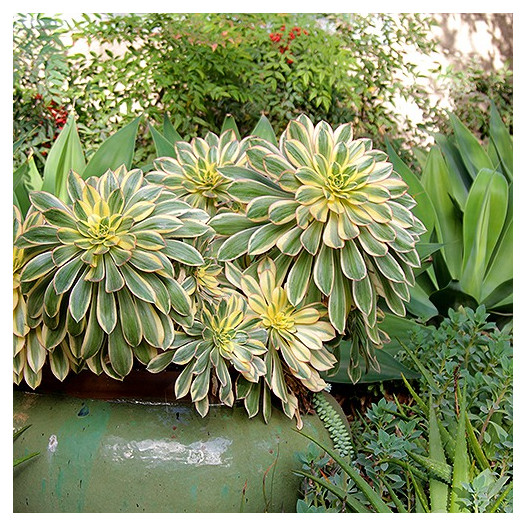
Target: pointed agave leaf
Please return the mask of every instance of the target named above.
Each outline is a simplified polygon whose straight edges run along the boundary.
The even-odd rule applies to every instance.
[[[438,242],[444,245],[441,251],[452,279],[459,279],[461,274],[462,258],[462,224],[457,211],[448,193],[448,169],[438,149],[434,146],[430,152],[423,172],[422,181],[433,203],[437,216],[436,227]]]
[[[500,285],[507,282],[513,278],[513,221],[510,221],[505,229],[501,238],[495,249],[492,261],[483,280],[481,297],[484,304],[490,308],[493,306],[486,302],[486,298]]]
[[[100,176],[105,173],[108,169],[115,170],[124,164],[126,168],[131,169],[135,150],[135,143],[138,128],[141,118],[138,117],[108,138],[98,149],[88,163],[84,170],[74,170],[81,174],[84,179],[93,176]]]
[[[495,171],[483,169],[478,174],[471,188],[466,205],[463,230],[464,244],[464,253],[461,282],[462,289],[480,302],[482,291],[482,284],[491,255],[501,234],[507,212],[508,187],[505,177],[501,174]]]
[[[183,141],[182,136],[178,133],[176,129],[170,120],[168,114],[165,114],[163,120],[163,134],[166,139],[172,143],[179,141]]]
[[[458,513],[460,509],[459,501],[462,489],[462,484],[470,482],[470,461],[468,453],[466,437],[466,408],[465,391],[460,398],[460,414],[457,425],[457,430],[455,440],[455,446],[452,481],[449,508],[449,513]]]
[[[488,155],[474,135],[469,130],[454,114],[450,114],[450,121],[452,125],[461,156],[467,169],[473,180],[475,179],[480,170],[485,168],[490,169],[494,167]]]
[[[387,152],[395,170],[408,185],[410,195],[416,200],[417,204],[412,210],[413,214],[417,216],[422,222],[426,228],[427,232],[420,238],[422,242],[428,241],[434,229],[436,220],[436,213],[432,202],[421,182],[418,178],[409,168],[395,152],[390,143],[387,143]]]
[[[45,164],[43,177],[42,190],[57,196],[57,197],[66,203],[69,199],[67,191],[67,179],[70,169],[80,174],[84,171],[86,164],[75,121],[73,114],[70,114],[64,127],[50,150]]]
[[[495,166],[503,173],[511,183],[513,176],[513,140],[507,128],[504,124],[494,103],[491,101],[490,120],[490,140],[496,150],[501,166]]]
[[[258,137],[265,140],[269,142],[275,146],[278,146],[276,135],[273,128],[268,119],[263,113],[251,134],[252,135]]]
[[[229,130],[233,131],[237,140],[241,140],[241,136],[238,128],[234,118],[231,114],[227,114],[225,118],[221,129],[221,134]]]
[[[171,141],[164,136],[150,124],[149,127],[150,132],[154,141],[157,157],[176,157],[175,146],[175,141]]]
[[[446,464],[446,459],[439,430],[437,417],[430,396],[429,407],[429,459]],[[448,485],[431,477],[429,482],[430,488],[430,497],[431,511],[435,513],[446,513],[448,504],[449,492]]]

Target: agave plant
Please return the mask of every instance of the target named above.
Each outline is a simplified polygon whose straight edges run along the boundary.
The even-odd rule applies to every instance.
[[[233,130],[227,130],[218,136],[210,131],[204,138],[195,138],[189,143],[180,140],[175,143],[175,158],[161,157],[154,161],[155,170],[149,173],[147,177],[150,181],[166,186],[176,195],[193,206],[204,210],[211,215],[215,214],[218,208],[232,200],[227,191],[231,179],[222,173],[221,168],[232,166],[243,166],[246,162],[244,141],[238,141]]]
[[[188,294],[175,277],[185,268],[204,264],[204,259],[192,245],[184,240],[198,237],[208,231],[206,213],[179,200],[161,187],[147,183],[140,170],[127,171],[124,166],[114,171],[108,171],[102,177],[83,180],[73,172],[69,173],[67,189],[71,205],[67,205],[48,192],[33,192],[30,197],[33,207],[41,213],[45,221],[26,230],[15,243],[18,248],[32,250],[38,249],[40,253],[28,261],[22,270],[20,278],[32,318],[42,316],[42,344],[50,353],[61,346],[67,348],[77,363],[86,363],[96,374],[104,371],[110,376],[121,379],[130,372],[135,357],[142,363],[148,363],[158,350],[168,348],[174,336],[174,320],[186,324],[192,317],[192,304]]]
[[[421,264],[415,245],[425,229],[420,220],[412,214],[411,209],[417,202],[407,193],[408,185],[395,173],[384,152],[373,149],[370,139],[353,139],[351,124],[344,124],[333,130],[325,121],[315,125],[304,115],[291,122],[280,139],[279,148],[261,139],[253,139],[247,151],[250,171],[245,168],[227,190],[233,197],[246,205],[246,213],[226,213],[215,216],[210,223],[218,233],[226,236],[218,252],[219,261],[232,261],[244,255],[257,256],[277,247],[281,253],[289,257],[289,267],[285,287],[288,300],[294,306],[300,304],[314,288],[327,304],[330,322],[341,335],[346,332],[349,314],[354,311],[360,312],[368,338],[380,345],[383,338],[377,327],[378,299],[383,298],[390,309],[399,316],[405,315],[405,303],[410,297],[408,286],[414,285],[414,270]]]
[[[259,357],[266,352],[266,333],[261,328],[257,328],[247,314],[246,301],[241,295],[234,293],[227,299],[223,299],[216,305],[203,305],[197,314],[194,325],[176,334],[170,350],[157,356],[149,363],[148,368],[151,372],[158,372],[164,369],[171,363],[185,366],[175,382],[175,393],[178,399],[190,394],[198,412],[204,417],[209,411],[210,396],[214,396],[230,407],[235,401],[231,369],[236,371],[249,382],[256,382],[266,371],[264,361]]]
[[[492,103],[489,119],[489,144],[485,148],[455,115],[449,115],[453,132],[451,136],[435,134],[437,146],[432,147],[423,167],[421,178],[416,175],[399,159],[391,148],[390,154],[398,170],[418,194],[419,205],[417,212],[426,226],[431,241],[438,241],[440,249],[433,257],[430,269],[420,274],[412,294],[417,300],[413,304],[424,309],[412,310],[414,314],[426,319],[438,314],[447,317],[448,309],[461,305],[473,307],[483,304],[502,322],[508,321],[513,308],[513,177],[513,140]]]

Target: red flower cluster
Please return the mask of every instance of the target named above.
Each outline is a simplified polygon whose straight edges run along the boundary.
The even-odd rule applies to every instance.
[[[305,30],[297,26],[292,27],[286,36],[286,42],[284,37],[286,33],[286,26],[282,25],[280,28],[280,32],[270,33],[269,37],[272,41],[276,43],[283,42],[279,47],[279,51],[283,54],[287,51],[289,51],[289,55],[293,55],[289,50],[289,46],[291,41],[302,34],[308,35],[309,33]],[[293,58],[287,58],[287,63],[291,64],[293,62]]]
[[[50,101],[52,102],[47,106],[47,109],[51,115],[55,122],[55,123],[60,130],[63,126],[67,121],[68,113],[66,109],[62,106],[58,108],[54,101]]]
[[[60,132],[67,121],[68,113],[64,106],[59,106],[52,100],[50,103],[42,108],[42,119],[53,122],[56,128],[52,141],[57,139]],[[41,152],[44,157],[49,153],[46,149],[51,148],[51,142],[46,142],[41,144],[44,149]],[[37,103],[42,103],[43,98],[41,94],[36,94],[34,98]],[[39,120],[40,125],[44,124],[44,120]]]

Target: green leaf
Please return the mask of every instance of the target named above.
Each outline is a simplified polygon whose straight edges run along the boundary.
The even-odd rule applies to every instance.
[[[223,124],[221,130],[221,134],[225,132],[225,131],[232,130],[235,134],[237,141],[241,140],[241,136],[238,128],[234,118],[231,114],[227,114],[223,122]]]
[[[468,172],[460,154],[459,150],[454,141],[454,139],[438,133],[433,136],[443,155],[449,168],[448,179],[449,186],[448,191],[450,196],[460,209],[464,210],[468,192],[472,182],[472,178]]]
[[[458,212],[449,195],[448,169],[438,149],[434,146],[430,152],[423,173],[422,182],[434,206],[437,217],[436,227],[438,242],[443,244],[441,251],[448,268],[449,272],[454,279],[459,279],[461,274],[462,258],[462,223]]]
[[[29,261],[24,268],[21,275],[21,282],[29,282],[37,279],[41,277],[46,275],[49,271],[53,269],[55,265],[53,261],[51,252],[46,252],[36,256]]]
[[[431,460],[447,464],[443,447],[436,415],[432,402],[432,399],[430,395],[429,408],[429,456]],[[448,484],[430,477],[429,488],[431,511],[435,513],[446,513],[448,504],[449,492]]]
[[[337,265],[334,269],[334,281],[331,293],[329,297],[328,305],[329,319],[336,330],[341,334],[345,332],[346,321],[348,313],[345,288],[345,278]],[[334,254],[335,258],[336,260],[336,254]]]
[[[495,249],[492,261],[483,280],[481,296],[484,302],[490,309],[492,305],[486,303],[486,298],[500,285],[513,279],[513,221],[510,221],[507,226],[498,244]]]
[[[316,285],[321,292],[327,296],[329,296],[333,287],[334,275],[334,271],[333,250],[324,244],[323,243],[320,251],[316,258],[314,268],[314,275],[313,275]]]
[[[464,391],[460,399],[460,414],[457,425],[457,430],[455,440],[455,447],[452,482],[449,513],[457,513],[461,511],[459,503],[460,495],[463,489],[462,484],[470,482],[470,458],[469,460],[466,438],[466,400]]]
[[[140,343],[143,336],[141,320],[138,313],[135,300],[127,289],[123,288],[117,292],[118,309],[120,324],[124,338],[130,346],[137,347]]]
[[[197,266],[204,265],[204,260],[199,251],[189,244],[173,239],[166,239],[166,247],[161,251],[170,258],[187,265],[192,266]]]
[[[219,261],[230,261],[235,259],[246,253],[248,249],[248,241],[255,231],[260,228],[260,226],[256,226],[237,233],[227,239],[221,246],[218,251],[217,257]]]
[[[407,305],[407,310],[412,314],[424,321],[426,321],[439,314],[435,305],[430,300],[428,295],[418,282],[410,289],[410,293],[411,297],[409,302]]]
[[[508,185],[504,176],[494,170],[482,169],[477,176],[471,188],[466,205],[463,228],[464,248],[462,275],[460,282],[462,289],[479,301],[482,299],[482,284],[490,258],[500,236],[505,221],[508,203]]]
[[[108,138],[98,149],[88,163],[83,172],[79,172],[85,180],[92,176],[101,176],[108,170],[115,170],[119,167],[124,164],[128,170],[132,168],[132,164],[135,150],[135,144],[138,128],[141,118],[142,117],[138,117]]]
[[[490,125],[489,134],[491,143],[493,144],[497,153],[501,166],[499,168],[511,183],[513,176],[513,140],[507,128],[504,124],[493,101],[491,102],[490,117]]]
[[[69,202],[69,197],[67,193],[67,177],[71,169],[80,175],[84,172],[86,165],[81,143],[78,134],[74,116],[70,114],[64,127],[50,150],[45,164],[43,177],[42,190],[50,193],[56,196],[65,202]]]
[[[141,274],[136,271],[128,264],[124,264],[119,268],[126,282],[126,284],[131,293],[138,298],[146,302],[155,303],[156,297],[155,292],[149,284],[143,277]]]
[[[84,318],[90,304],[92,283],[84,279],[89,269],[86,269],[73,288],[69,300],[69,310],[73,319],[78,322]]]
[[[389,156],[389,160],[393,163],[394,170],[399,174],[409,187],[409,194],[416,200],[417,204],[411,211],[423,223],[427,230],[420,238],[421,242],[428,242],[434,229],[436,221],[436,213],[432,202],[420,180],[410,169],[395,152],[390,143],[386,141],[387,143],[387,152]]]
[[[131,371],[133,364],[133,351],[125,340],[119,323],[117,323],[114,330],[108,335],[108,356],[113,369],[119,376],[124,377]]]
[[[143,336],[148,343],[154,347],[161,348],[163,343],[164,337],[165,336],[163,326],[160,318],[154,307],[148,303],[137,301],[136,304],[138,314],[141,321]]]
[[[492,163],[487,153],[483,148],[477,139],[461,121],[453,114],[449,114],[455,137],[459,148],[460,154],[469,173],[474,180],[479,172],[483,168],[490,169],[494,168]]]
[[[177,141],[182,141],[183,139],[177,131],[171,122],[168,114],[165,114],[163,120],[163,134],[166,139],[171,143],[175,143]]]
[[[114,294],[105,292],[102,280],[98,285],[97,298],[97,319],[102,329],[109,335],[115,328],[117,323],[117,308]]]
[[[294,305],[298,305],[305,296],[310,280],[313,261],[313,256],[306,251],[303,251],[292,266],[285,287],[289,301]]]
[[[275,146],[278,146],[276,135],[273,128],[270,123],[266,116],[262,114],[251,135],[258,137],[265,140],[269,142]]]
[[[251,227],[256,226],[254,222],[246,218],[245,215],[234,213],[221,213],[211,218],[208,225],[215,230],[217,234],[222,235],[230,236]]]
[[[175,141],[171,142],[151,125],[149,125],[149,129],[153,139],[156,151],[157,157],[176,157],[175,146]]]
[[[369,484],[361,475],[358,470],[344,460],[337,452],[330,449],[313,437],[303,432],[299,431],[297,432],[313,442],[327,453],[342,469],[352,479],[356,486],[364,495],[376,511],[382,513],[392,513],[391,509],[385,503],[382,498]]]
[[[55,275],[53,282],[57,294],[62,294],[70,289],[74,284],[78,274],[84,265],[80,255],[78,255],[60,268]]]

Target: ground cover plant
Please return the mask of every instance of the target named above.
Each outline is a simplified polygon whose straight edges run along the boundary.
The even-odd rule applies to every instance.
[[[510,512],[512,508],[513,461],[512,456],[512,351],[510,331],[501,332],[489,318],[483,306],[474,311],[468,308],[449,312],[449,316],[437,327],[422,327],[413,333],[410,346],[403,351],[401,359],[419,369],[421,376],[419,382],[406,382],[411,402],[403,402],[396,397],[382,398],[351,424],[350,447],[345,452],[320,449],[313,440],[310,448],[300,455],[304,465],[299,474],[304,476],[304,496],[298,503],[298,512],[390,512]],[[347,433],[339,427],[341,436],[347,437]]]

